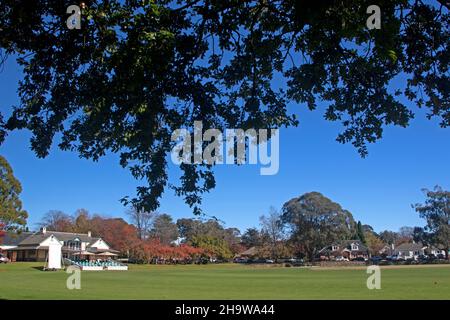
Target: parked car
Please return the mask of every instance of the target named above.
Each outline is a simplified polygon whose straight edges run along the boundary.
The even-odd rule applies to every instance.
[[[382,262],[383,258],[379,256],[372,256],[374,257],[370,257],[372,258],[370,259],[372,263],[376,264],[380,263],[381,260]]]
[[[406,260],[404,258],[397,255],[392,255],[394,256],[391,256],[390,260],[395,261],[402,261]]]
[[[247,258],[243,258],[239,257],[234,259],[234,263],[247,263],[248,261],[248,259]]]
[[[266,259],[265,262],[265,263],[272,264],[274,263],[274,260],[270,259]]]
[[[0,263],[7,263],[11,261],[5,256],[6,255],[1,254],[0,255]]]
[[[356,261],[363,262],[367,261],[367,259],[363,257],[357,257],[350,260],[352,261]]]
[[[336,259],[336,261],[340,262],[344,262],[344,261],[348,262],[349,260],[348,258],[341,256],[337,256]]]
[[[420,260],[429,260],[429,256],[425,255],[419,255],[418,258]]]

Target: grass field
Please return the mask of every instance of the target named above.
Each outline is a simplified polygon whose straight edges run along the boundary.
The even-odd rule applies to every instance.
[[[411,266],[382,268],[382,290],[368,290],[366,286],[367,274],[365,268],[341,268],[337,269],[315,268],[293,268],[266,266],[221,265],[137,266],[131,265],[129,271],[81,272],[81,290],[67,290],[66,285],[67,274],[63,271],[45,272],[38,269],[43,263],[14,263],[0,266],[0,299],[450,299],[450,266]]]

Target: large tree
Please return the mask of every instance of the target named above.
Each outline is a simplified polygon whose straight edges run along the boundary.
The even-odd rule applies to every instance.
[[[87,209],[77,209],[74,216],[73,223],[73,229],[75,232],[82,233],[86,233],[93,230],[92,229],[90,218],[90,215]]]
[[[361,223],[361,221],[358,221],[356,228],[355,239],[359,240],[363,243],[366,244],[365,232],[363,227]]]
[[[287,224],[291,231],[291,240],[295,246],[297,244],[304,248],[305,254],[308,259],[312,260],[320,249],[333,243],[338,240],[348,239],[355,233],[355,222],[350,212],[342,208],[339,204],[332,201],[328,198],[317,192],[310,192],[296,198],[291,199],[283,205],[282,212],[282,221]]]
[[[131,207],[125,212],[129,217],[136,228],[140,239],[144,239],[148,236],[152,226],[154,219],[157,214],[156,212],[149,212],[142,209],[138,209],[137,207]]]
[[[230,232],[234,234],[234,230],[226,231],[220,222],[215,219],[210,219],[206,220],[195,219],[183,218],[177,220],[177,224],[180,236],[180,237],[184,238],[185,243],[189,241],[194,237],[204,235],[210,236],[215,238],[219,238],[223,239],[230,236]]]
[[[276,258],[280,257],[281,252],[280,247],[285,245],[279,242],[284,241],[285,234],[284,232],[285,226],[282,221],[280,212],[273,207],[270,207],[268,215],[263,215],[260,217],[261,231],[263,235],[263,239],[267,239],[265,245],[267,245],[270,253],[270,258]]]
[[[4,157],[0,156],[0,225],[7,230],[15,230],[23,228],[26,224],[28,214],[22,207],[22,203],[19,196],[22,191],[21,185],[14,175],[11,167]]]
[[[177,239],[179,235],[177,225],[173,221],[172,217],[167,214],[158,214],[154,219],[150,233],[150,237],[158,239],[162,244],[166,245],[170,244]]]
[[[367,231],[365,234],[365,242],[369,250],[371,255],[375,256],[379,255],[381,250],[385,247],[385,245],[384,241],[379,238],[375,233]]]
[[[74,221],[72,217],[68,214],[60,210],[50,210],[43,216],[39,225],[41,228],[44,227],[51,231],[70,232],[74,232]]]
[[[67,0],[1,0],[0,5],[0,48],[3,60],[9,55],[14,56],[25,74],[19,85],[20,102],[7,119],[0,116],[0,141],[12,130],[27,128],[32,132],[31,147],[39,157],[46,157],[55,137],[61,137],[58,144],[61,149],[77,151],[81,157],[97,160],[108,152],[119,153],[121,166],[128,167],[136,179],[145,181],[134,197],[124,197],[122,202],[150,212],[157,209],[168,180],[166,155],[175,144],[170,138],[175,129],[192,126],[194,120],[203,120],[204,128],[274,128],[297,125],[296,110],[288,113],[287,104],[294,102],[313,110],[322,102],[325,120],[341,122],[343,130],[336,139],[342,143],[352,143],[364,157],[367,153],[367,145],[380,139],[387,124],[407,127],[417,106],[426,108],[428,118],[438,118],[442,127],[450,125],[449,20],[448,1],[377,0],[381,13],[381,29],[369,28],[366,22],[374,19],[367,11],[372,2],[357,0],[340,1],[196,0],[86,0],[82,10],[81,29],[68,30],[66,8],[74,2]],[[204,165],[182,165],[183,176],[174,191],[200,214],[201,194],[216,186],[211,167]]]
[[[131,251],[142,241],[138,237],[138,233],[134,225],[129,224],[121,218],[103,218],[99,216],[95,216],[89,220],[90,228],[92,231],[92,235],[100,237],[108,243],[113,248],[120,251],[124,255],[129,256]]]
[[[242,234],[241,239],[241,241],[243,245],[247,248],[258,246],[262,246],[262,238],[263,238],[260,232],[257,228],[249,228]]]
[[[426,219],[427,224],[424,230],[430,234],[427,238],[431,243],[445,250],[446,258],[449,259],[450,241],[450,191],[445,190],[438,186],[431,190],[424,189],[427,198],[423,204],[417,204],[414,206],[416,211],[419,213],[420,217]]]
[[[385,230],[379,233],[381,234],[379,235],[381,240],[390,245],[395,244],[396,244],[397,241],[399,237],[398,233],[397,233],[393,231]]]
[[[225,240],[205,235],[194,236],[189,243],[193,247],[202,249],[207,256],[216,258],[222,260],[226,260],[232,258],[233,254],[230,248]]]

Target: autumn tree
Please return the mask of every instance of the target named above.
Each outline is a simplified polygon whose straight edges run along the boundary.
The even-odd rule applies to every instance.
[[[377,235],[372,232],[366,232],[365,235],[365,242],[370,252],[370,254],[375,256],[379,255],[381,250],[385,245],[385,244]]]
[[[74,228],[73,219],[70,215],[62,211],[58,210],[51,210],[44,214],[39,224],[40,228],[45,227],[49,230],[53,231],[68,232],[73,232]]]
[[[3,239],[4,236],[6,232],[5,232],[4,228],[4,224],[2,223],[0,223],[0,244],[2,243]]]
[[[234,227],[229,227],[231,228],[224,228],[222,233],[223,235],[222,236],[223,240],[227,243],[230,250],[233,254],[237,254],[245,250],[241,244],[241,233],[239,229]]]
[[[437,186],[432,190],[423,189],[426,195],[426,199],[424,203],[414,205],[415,210],[419,213],[420,217],[426,220],[427,223],[425,227],[425,231],[430,234],[428,238],[432,244],[438,247],[442,247],[445,251],[446,259],[449,259],[450,239],[450,191],[445,190],[441,187]]]
[[[21,185],[14,175],[11,167],[4,157],[0,156],[0,223],[5,230],[16,230],[24,228],[29,214],[22,208],[22,203],[19,196],[22,191]]]
[[[93,230],[92,229],[90,222],[90,215],[87,209],[79,209],[75,212],[73,222],[73,228],[74,232],[82,233],[86,233]]]
[[[103,218],[99,216],[94,216],[89,222],[90,227],[93,236],[101,237],[104,240],[113,248],[120,251],[123,255],[129,255],[132,250],[140,243],[140,239],[138,237],[138,233],[134,225],[129,224],[121,218]]]
[[[167,156],[174,144],[170,137],[177,128],[192,127],[193,120],[202,120],[205,128],[275,128],[298,125],[298,107],[324,111],[324,119],[341,123],[342,129],[336,139],[341,143],[352,143],[363,157],[368,154],[367,144],[380,140],[387,125],[407,127],[417,106],[425,108],[427,117],[437,119],[442,127],[450,125],[449,34],[449,1],[379,0],[381,28],[372,28],[367,22],[373,14],[366,12],[370,3],[359,0],[337,1],[266,1],[244,0],[214,1],[161,0],[153,1],[90,0],[82,10],[82,29],[69,30],[66,25],[68,1],[42,0],[29,1],[3,0],[0,4],[0,48],[3,62],[9,57],[17,60],[24,77],[19,83],[19,102],[8,117],[0,115],[0,143],[12,130],[27,129],[31,131],[31,148],[40,157],[47,156],[56,136],[59,149],[76,151],[83,158],[97,160],[109,152],[119,153],[120,165],[129,169],[134,178],[145,182],[137,188],[136,195],[123,197],[123,203],[148,212],[156,210],[164,190],[169,186],[197,213],[201,213],[202,194],[216,187],[212,166],[207,165],[181,165],[182,176],[178,184],[168,184]],[[288,110],[287,104],[293,104],[295,108]]]

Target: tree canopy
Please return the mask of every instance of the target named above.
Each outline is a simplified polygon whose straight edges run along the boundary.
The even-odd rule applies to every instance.
[[[291,239],[293,243],[303,245],[305,255],[311,260],[319,250],[331,244],[335,241],[349,239],[355,234],[356,228],[356,224],[351,213],[343,208],[337,203],[317,192],[310,192],[290,200],[283,205],[281,219],[291,229]]]
[[[66,9],[72,1],[50,0],[17,1],[2,0],[0,4],[0,48],[3,60],[13,54],[25,74],[19,85],[20,102],[8,117],[0,115],[0,142],[10,131],[26,128],[32,132],[31,148],[40,157],[46,157],[56,136],[60,149],[77,151],[82,158],[97,160],[108,152],[119,153],[121,166],[129,168],[136,179],[145,181],[133,197],[124,197],[122,201],[150,212],[157,209],[160,197],[168,185],[167,162],[166,156],[173,146],[170,136],[175,129],[192,126],[193,120],[202,120],[206,128],[273,128],[298,125],[296,110],[288,112],[288,103],[303,105],[312,110],[324,105],[324,119],[341,123],[342,131],[336,139],[342,143],[352,143],[363,156],[367,155],[367,144],[381,139],[385,125],[407,126],[414,115],[413,106],[426,107],[428,116],[438,118],[442,127],[450,125],[449,34],[448,1],[378,0],[377,4],[381,9],[381,29],[370,29],[366,26],[368,2],[359,0],[337,1],[167,0],[86,0],[83,6],[81,29],[68,30]],[[173,190],[200,214],[201,195],[215,186],[212,168],[206,165],[182,165],[183,176]]]
[[[22,203],[19,196],[22,191],[21,183],[14,176],[12,168],[4,157],[0,156],[0,225],[1,229],[12,230],[22,229],[26,224],[28,214],[22,207]]]
[[[178,230],[177,224],[173,220],[171,216],[167,214],[157,214],[154,220],[152,228],[150,232],[150,237],[157,238],[161,243],[166,245],[170,244],[177,239],[179,235]]]
[[[420,217],[425,219],[427,223],[425,231],[429,235],[423,234],[420,236],[424,237],[433,244],[444,249],[447,259],[449,258],[450,242],[450,191],[445,190],[438,186],[437,186],[432,190],[424,190],[427,198],[423,204],[417,204],[414,206],[416,210],[420,215]]]

